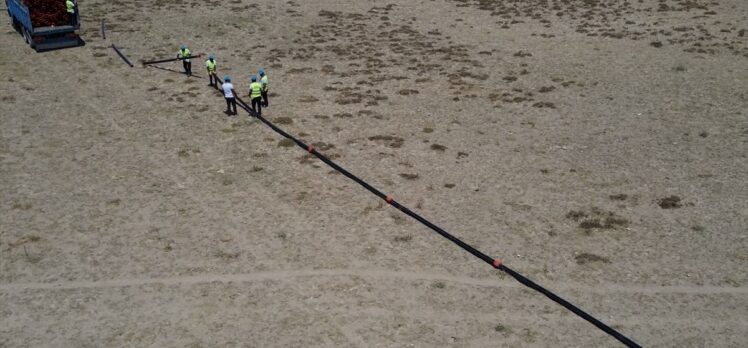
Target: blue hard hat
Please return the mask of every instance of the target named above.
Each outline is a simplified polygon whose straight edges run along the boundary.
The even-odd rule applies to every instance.
[[[265,74],[265,73],[264,69],[260,69],[259,71],[259,75],[262,76],[266,75]]]
[[[227,75],[228,76],[224,76],[224,80],[227,82],[231,81],[231,77]]]
[[[212,60],[216,58],[215,57],[213,54],[211,54],[207,57]]]
[[[182,48],[182,50],[187,48],[188,47],[184,44],[183,43],[180,47],[181,50]]]
[[[255,76],[251,76],[251,80],[252,82],[256,82],[257,81],[257,77]]]

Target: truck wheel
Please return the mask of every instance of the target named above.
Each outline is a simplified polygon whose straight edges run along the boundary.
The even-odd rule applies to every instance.
[[[23,30],[23,34],[25,41],[31,48],[35,48],[35,44],[31,35],[28,31],[28,30],[24,28]]]

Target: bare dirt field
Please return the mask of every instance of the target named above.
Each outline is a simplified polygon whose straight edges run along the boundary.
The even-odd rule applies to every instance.
[[[201,58],[193,63],[198,78],[167,70],[125,65],[109,46],[115,42],[134,61],[174,57],[181,42],[197,53],[216,53],[220,75],[229,74],[244,97],[251,73],[266,67],[271,83],[271,106],[264,115],[414,210],[516,270],[555,291],[643,345],[657,347],[748,347],[748,2],[741,0],[699,1],[530,0],[246,1],[80,1],[85,47],[41,53],[31,51],[2,15],[0,40],[0,347],[617,347],[619,343],[576,316],[469,255],[335,172],[247,115],[226,117],[224,99],[207,85]],[[99,35],[100,20],[107,19],[107,40]],[[161,66],[178,72],[179,62]]]

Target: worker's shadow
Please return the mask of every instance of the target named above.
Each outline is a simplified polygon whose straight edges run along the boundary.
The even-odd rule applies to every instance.
[[[162,67],[154,65],[146,65],[149,67],[171,72],[180,74],[184,75],[186,74],[182,71],[180,71],[164,67]],[[188,77],[202,78],[202,76],[195,74],[193,74],[190,76]]]

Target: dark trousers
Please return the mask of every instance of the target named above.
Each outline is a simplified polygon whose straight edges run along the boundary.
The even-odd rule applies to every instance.
[[[264,91],[260,93],[262,93],[263,105],[264,107],[268,107],[269,105],[268,99],[268,95],[267,91]]]
[[[236,115],[237,113],[237,109],[236,98],[232,97],[233,98],[224,98],[226,99],[227,107],[227,113],[231,115]]]
[[[188,60],[183,60],[183,66],[186,74],[190,76],[192,75],[191,66],[192,68],[191,62],[187,61]]]
[[[210,85],[212,86],[216,84],[217,82],[217,77],[215,73],[213,72],[208,71],[209,81],[210,79]]]
[[[76,16],[75,12],[71,13],[69,12],[67,13],[69,21],[69,22],[71,26],[75,26],[76,24]]]
[[[254,111],[259,115],[261,115],[262,103],[262,97],[254,97],[256,98],[252,98],[251,102],[253,111]]]

